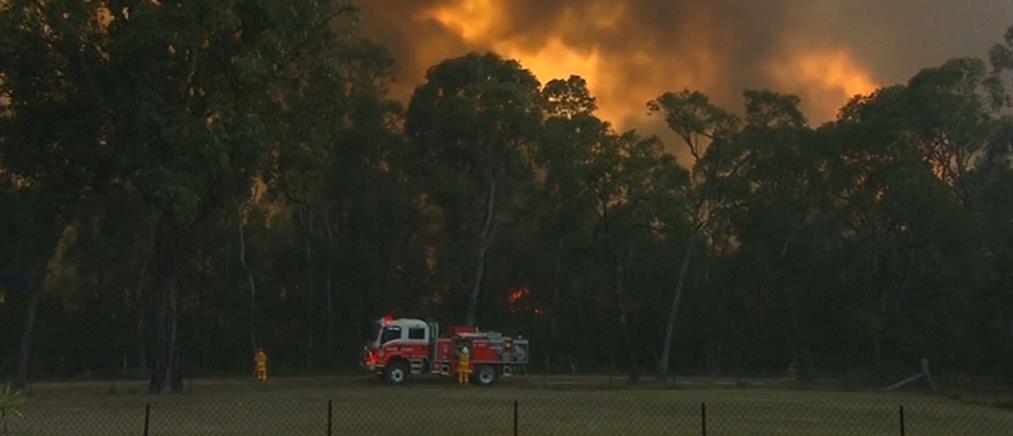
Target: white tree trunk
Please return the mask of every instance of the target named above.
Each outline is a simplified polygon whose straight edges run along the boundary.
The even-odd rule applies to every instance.
[[[239,222],[238,229],[239,241],[240,245],[239,256],[241,264],[246,274],[249,288],[249,310],[248,317],[249,337],[251,348],[251,356],[256,354],[257,343],[256,338],[256,325],[255,320],[256,298],[256,289],[254,277],[246,259],[246,250],[244,230],[245,228],[245,218],[241,206],[237,205]]]
[[[674,327],[677,317],[677,313],[685,285],[686,277],[688,273],[688,268],[695,249],[696,244],[691,236],[687,243],[687,249],[680,270],[678,281],[674,291],[667,324],[664,341],[662,345],[662,350],[658,364],[658,378],[663,380],[667,379],[669,369],[672,339],[674,331]]]
[[[628,247],[626,256],[621,256],[617,259],[616,270],[617,278],[615,290],[616,295],[619,320],[623,342],[630,359],[629,378],[632,383],[638,382],[640,377],[639,370],[639,360],[632,344],[629,333],[628,319],[625,302],[625,276],[627,267],[631,264],[632,251]]]
[[[495,235],[496,227],[495,223],[496,205],[496,197],[497,187],[496,180],[490,176],[488,180],[489,184],[487,197],[486,212],[484,219],[483,226],[479,239],[478,255],[475,270],[475,276],[469,299],[466,324],[468,326],[474,326],[477,312],[482,280],[484,275],[485,261],[486,255]]]

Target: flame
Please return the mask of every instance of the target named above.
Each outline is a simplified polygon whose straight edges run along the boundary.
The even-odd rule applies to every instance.
[[[526,288],[517,288],[510,290],[507,299],[507,308],[510,313],[514,315],[520,314],[526,311],[524,300],[530,295],[531,291],[530,289],[525,287]]]
[[[798,54],[787,60],[768,64],[768,71],[778,86],[788,91],[800,94],[808,105],[813,118],[825,120],[832,119],[838,108],[853,96],[870,94],[878,88],[878,83],[872,79],[870,72],[856,61],[848,50],[843,48],[826,50],[814,50]]]
[[[509,295],[507,299],[508,304],[512,307],[519,303],[531,293],[530,288],[516,288],[511,290]]]
[[[531,294],[531,289],[527,287],[521,288],[514,288],[509,291],[507,298],[507,310],[514,315],[529,313],[539,317],[544,316],[546,310],[542,307],[537,305],[533,306],[526,301]]]

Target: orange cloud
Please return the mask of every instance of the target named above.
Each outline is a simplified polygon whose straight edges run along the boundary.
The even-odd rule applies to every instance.
[[[544,84],[551,80],[559,78],[566,78],[573,74],[579,75],[586,80],[593,94],[600,83],[601,57],[596,49],[586,53],[582,53],[568,46],[558,39],[553,38],[540,48],[533,50],[527,50],[519,45],[506,41],[494,44],[493,49],[505,57],[519,60],[524,67],[528,69]]]
[[[625,16],[625,5],[616,1],[591,4],[593,20],[588,21],[569,10],[559,18],[555,34],[546,35],[532,45],[530,35],[512,34],[506,21],[501,1],[466,0],[455,3],[441,3],[416,14],[416,20],[434,20],[474,48],[492,50],[507,58],[516,59],[542,82],[578,75],[585,79],[592,94],[598,97],[599,116],[617,124],[630,117],[642,116],[644,103],[661,91],[622,85],[625,79],[620,63],[614,63],[607,69],[600,51],[596,48],[580,48],[567,44],[563,38],[567,32],[584,27],[606,30],[620,26]],[[642,51],[630,54],[629,62],[649,64],[652,56]]]
[[[469,44],[494,51],[507,58],[518,60],[543,83],[559,78],[566,78],[574,74],[579,75],[585,79],[593,94],[599,90],[601,71],[601,57],[597,50],[581,51],[569,46],[556,36],[547,35],[542,43],[533,47],[524,44],[517,38],[511,38],[504,22],[501,1],[465,0],[457,3],[447,3],[423,10],[415,17],[419,20],[434,20]],[[599,21],[602,26],[613,26],[620,15],[617,9],[610,14],[604,14]],[[619,115],[616,111],[609,115]]]
[[[648,5],[629,0],[590,0],[580,3],[563,3],[547,9],[535,20],[521,0],[438,0],[410,2],[409,21],[416,31],[406,33],[401,42],[411,47],[405,53],[412,58],[409,71],[395,90],[398,95],[408,96],[426,67],[469,51],[494,51],[507,58],[516,59],[543,83],[574,74],[584,77],[599,106],[599,116],[622,129],[637,127],[647,133],[667,134],[665,127],[646,115],[645,103],[666,91],[693,89],[709,94],[715,102],[734,110],[739,103],[739,92],[746,87],[764,87],[801,96],[808,117],[817,122],[833,119],[839,106],[855,94],[869,93],[878,86],[869,73],[845,48],[813,49],[811,39],[792,34],[770,37],[780,39],[761,57],[747,61],[752,39],[730,38],[718,30],[727,17],[721,8],[681,7],[677,25],[656,29],[658,23],[649,19]]]
[[[780,89],[800,95],[813,121],[821,122],[833,119],[840,106],[853,96],[869,94],[880,86],[873,80],[870,72],[856,61],[848,50],[841,48],[811,50],[797,54],[787,59],[769,63],[766,69]]]
[[[860,94],[867,94],[875,90],[878,86],[870,77],[869,73],[857,65],[846,50],[839,50],[829,53],[817,53],[801,57],[799,64],[803,79],[820,85],[827,89],[837,89],[847,98]]]
[[[501,5],[499,1],[476,0],[464,0],[457,3],[441,4],[431,8],[422,10],[414,17],[418,20],[432,19],[440,23],[460,36],[463,40],[474,43],[485,43],[487,38],[497,30],[503,12],[499,9]]]

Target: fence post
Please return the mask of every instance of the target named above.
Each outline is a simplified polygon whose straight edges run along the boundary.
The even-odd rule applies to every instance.
[[[145,409],[144,430],[143,434],[144,436],[148,436],[149,434],[149,429],[150,415],[151,405],[150,403],[146,403]]]
[[[327,407],[327,435],[332,436],[332,421],[333,400],[328,400]]]
[[[904,408],[901,404],[901,406],[899,406],[899,418],[900,432],[900,436],[905,436],[905,421]]]
[[[514,436],[518,436],[518,400],[513,401],[513,432]]]
[[[702,436],[706,436],[707,432],[706,406],[705,402],[701,402],[700,406],[701,416],[701,426]]]

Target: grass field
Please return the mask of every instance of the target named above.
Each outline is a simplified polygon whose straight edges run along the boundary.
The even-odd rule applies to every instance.
[[[900,406],[904,406],[905,424],[907,435],[992,435],[1013,434],[1013,411],[926,395],[763,388],[694,388],[672,389],[649,383],[631,387],[601,378],[551,378],[532,376],[508,379],[493,387],[457,386],[444,379],[427,378],[402,387],[387,387],[370,377],[331,377],[274,379],[263,387],[250,381],[222,379],[192,381],[183,395],[146,396],[141,382],[36,384],[21,417],[10,417],[10,435],[142,435],[145,423],[145,405],[151,403],[150,435],[327,435],[329,400],[333,435],[460,435],[513,434],[514,404],[517,400],[519,435],[606,435],[635,434],[698,435],[702,433],[701,403],[706,403],[707,435],[900,435]]]

